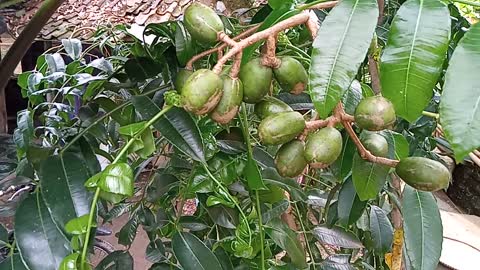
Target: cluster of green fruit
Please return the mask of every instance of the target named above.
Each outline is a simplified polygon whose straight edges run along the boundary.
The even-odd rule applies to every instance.
[[[274,76],[282,90],[298,95],[303,92],[308,82],[308,74],[300,62],[289,56],[280,58],[280,64],[274,68],[263,66],[261,58],[254,58],[241,67],[238,78],[233,78],[227,75],[222,76],[208,69],[200,69],[196,71],[182,70],[177,74],[175,85],[182,97],[184,108],[188,111],[198,115],[209,114],[212,119],[221,124],[227,124],[236,116],[242,102],[255,104],[255,113],[261,120],[257,131],[263,145],[281,145],[276,155],[275,162],[279,174],[286,177],[295,177],[301,174],[309,164],[313,168],[325,168],[337,160],[342,152],[343,142],[341,133],[334,127],[326,127],[308,135],[305,142],[297,138],[305,131],[306,123],[304,117],[282,101],[269,95]],[[377,157],[386,157],[388,153],[388,143],[384,137],[374,132],[392,127],[396,120],[396,116],[392,103],[380,95],[362,99],[355,111],[354,120],[359,128],[370,131],[362,140],[366,149]],[[410,157],[401,160],[396,168],[396,173],[408,184],[420,190],[432,191],[447,187],[450,179],[450,173],[441,163],[426,158]],[[217,41],[218,33],[223,32],[223,23],[219,16],[210,8],[199,3],[194,3],[186,9],[184,20],[186,28],[194,39],[203,44],[211,44]]]

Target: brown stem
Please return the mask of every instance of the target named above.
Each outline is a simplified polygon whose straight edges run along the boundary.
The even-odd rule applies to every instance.
[[[281,62],[276,56],[276,52],[277,34],[275,34],[268,37],[265,46],[265,53],[262,59],[262,64],[269,67],[273,68],[277,68],[280,66]]]
[[[222,57],[218,61],[214,68],[214,72],[222,69],[226,62],[245,48],[261,40],[267,39],[268,37],[276,34],[282,31],[304,23],[309,19],[308,13],[304,12],[303,13],[296,15],[285,20],[265,30],[256,33],[242,40]]]
[[[315,13],[313,10],[309,11],[309,19],[306,24],[306,26],[310,33],[312,38],[313,41],[317,36],[320,25],[319,26],[319,21],[318,17]]]
[[[234,79],[238,77],[239,71],[240,71],[241,63],[243,52],[241,52],[236,55],[235,60],[232,66],[230,73],[230,77]]]
[[[377,63],[372,55],[369,55],[368,58],[368,67],[371,78],[372,89],[374,92],[377,95],[381,93],[381,86],[379,76],[378,66]]]
[[[228,45],[224,43],[223,44],[217,47],[210,49],[192,57],[187,63],[185,68],[189,70],[193,70],[193,64],[200,59],[216,52],[219,54],[220,59],[223,55],[223,51]],[[257,31],[260,25],[256,25],[233,38],[233,40],[237,41],[250,35]]]
[[[233,47],[237,45],[237,42],[232,39],[226,34],[224,32],[220,32],[218,35],[218,40],[222,41],[223,42],[229,46]]]
[[[392,269],[401,269],[402,264],[403,230],[403,221],[402,216],[400,210],[397,205],[393,202],[393,207],[391,217],[392,215],[392,220],[395,231],[394,234],[394,238],[392,252]],[[391,174],[392,178],[392,185],[396,191],[399,199],[400,201],[402,197],[401,182],[402,180],[395,174]]]

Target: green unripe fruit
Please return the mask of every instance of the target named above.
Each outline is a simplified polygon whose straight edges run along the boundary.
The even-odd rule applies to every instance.
[[[305,121],[301,113],[295,112],[282,112],[269,116],[261,121],[258,127],[258,131],[260,139],[264,144],[269,145],[277,145],[286,143],[290,141],[296,137],[301,134],[305,127]]]
[[[355,121],[360,128],[365,129],[371,131],[379,131],[387,128],[393,125],[396,121],[396,117],[393,105],[390,101],[380,96],[374,96],[363,99],[358,105],[355,111]]]
[[[336,129],[332,127],[326,127],[321,129],[317,132],[309,135],[307,139],[305,150],[305,155],[306,159],[310,165],[314,168],[324,168],[328,166],[337,160],[340,155],[342,151],[343,140],[340,132]]]
[[[293,140],[281,146],[276,155],[275,160],[276,169],[281,176],[288,177],[295,177],[301,174],[307,165],[307,162],[305,158],[305,143],[299,140]]]
[[[243,99],[243,85],[239,78],[234,79],[226,75],[223,79],[223,94],[220,101],[211,114],[211,118],[218,123],[223,124],[227,124],[236,116]]]
[[[381,157],[386,157],[388,154],[388,143],[386,139],[382,136],[378,134],[374,133],[369,133],[371,134],[368,134],[362,138],[362,143],[365,147],[366,149],[370,151],[373,155]]]
[[[259,102],[266,96],[270,89],[272,80],[273,72],[270,67],[263,66],[260,58],[254,58],[241,67],[240,71],[239,76],[244,86],[244,94],[243,101],[247,103],[255,103]]]
[[[213,110],[220,100],[222,95],[223,83],[221,77],[212,71],[207,69],[200,69],[192,74],[187,80],[182,90],[182,97],[185,109],[198,115],[203,115]]]
[[[283,90],[291,93],[297,95],[303,92],[307,86],[308,80],[308,76],[307,72],[301,63],[297,60],[292,57],[282,57],[280,59],[281,63],[279,67],[274,69],[275,77],[279,84]]]
[[[255,104],[254,109],[255,114],[261,119],[263,119],[271,115],[276,113],[293,111],[293,110],[289,105],[278,99],[270,96],[266,96],[263,100],[258,103]]]
[[[424,157],[409,157],[401,160],[398,164],[395,169],[398,176],[404,180],[407,184],[419,190],[431,192],[446,188],[448,187],[451,177],[449,170],[441,163]]]
[[[181,94],[186,81],[194,72],[190,70],[184,69],[182,69],[177,72],[174,84],[175,88],[177,91],[177,92]]]
[[[207,44],[211,44],[217,41],[217,37],[218,33],[224,31],[224,26],[222,21],[220,17],[216,14],[214,10],[203,4],[197,2],[193,2],[185,11],[184,16],[184,20],[185,26],[193,38],[201,43]]]

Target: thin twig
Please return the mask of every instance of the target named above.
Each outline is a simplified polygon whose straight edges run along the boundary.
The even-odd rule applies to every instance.
[[[224,43],[219,46],[211,49],[210,49],[192,57],[187,63],[185,68],[189,70],[193,70],[193,64],[200,59],[204,57],[217,52],[219,54],[219,58],[223,57],[223,51],[228,45]],[[250,35],[257,31],[260,26],[261,25],[256,25],[233,38],[233,40],[237,41]]]
[[[239,71],[240,71],[241,63],[243,52],[241,52],[236,55],[236,56],[230,72],[230,77],[234,79],[238,77]]]
[[[372,55],[369,55],[368,58],[368,67],[371,78],[371,83],[373,92],[378,95],[379,94],[381,93],[381,86],[379,76],[378,66],[376,61]]]
[[[276,56],[276,52],[277,34],[275,34],[268,37],[265,46],[265,53],[262,58],[262,64],[269,67],[273,68],[277,68],[281,65],[281,61]]]

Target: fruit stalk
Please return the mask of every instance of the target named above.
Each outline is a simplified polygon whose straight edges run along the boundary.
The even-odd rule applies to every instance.
[[[273,68],[277,68],[280,66],[281,62],[276,56],[276,52],[277,34],[268,37],[266,43],[265,48],[265,52],[262,58],[262,64],[269,67]]]
[[[242,51],[235,56],[235,59],[230,72],[230,76],[233,78],[237,78],[240,71],[241,64],[243,53]]]
[[[220,53],[221,52],[228,46],[225,42],[219,46],[205,51],[192,57],[187,63],[185,67],[185,68],[189,70],[193,70],[193,64],[200,59],[211,54],[215,53],[219,53],[219,57],[221,58]],[[234,41],[237,41],[251,35],[252,34],[257,31],[260,25],[256,25],[245,31],[233,38]]]
[[[256,33],[238,42],[236,46],[235,46],[222,57],[218,61],[213,70],[217,73],[221,72],[222,69],[226,62],[237,54],[245,48],[261,40],[267,39],[267,38],[280,32],[293,27],[307,22],[310,17],[307,11],[302,13],[291,17],[269,28],[262,31]]]

